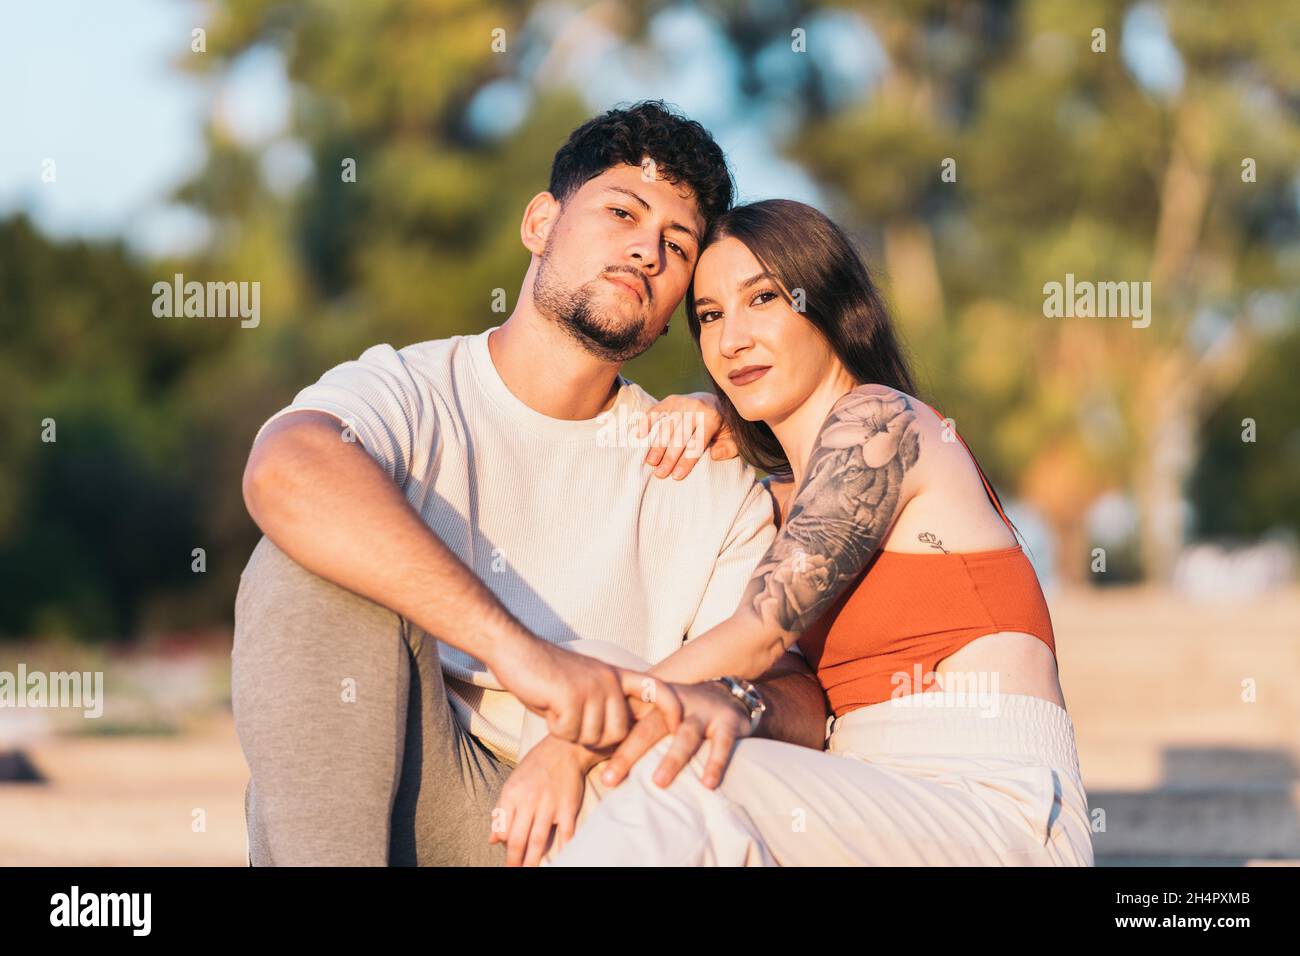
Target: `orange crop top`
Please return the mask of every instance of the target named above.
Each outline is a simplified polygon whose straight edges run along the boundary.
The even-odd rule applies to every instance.
[[[1003,549],[965,553],[907,553],[881,550],[832,606],[798,638],[798,644],[825,689],[833,716],[911,692],[936,690],[932,671],[938,662],[976,638],[1000,631],[1025,632],[1042,640],[1055,655],[1054,635],[1046,602],[1033,567],[1019,544]],[[961,439],[980,473],[986,492],[1002,519],[1011,527],[998,498],[970,449]]]

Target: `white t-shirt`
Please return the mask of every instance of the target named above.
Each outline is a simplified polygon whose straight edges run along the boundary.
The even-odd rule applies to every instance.
[[[486,343],[489,330],[395,349],[383,343],[331,369],[267,422],[295,410],[316,409],[339,417],[402,490],[422,519],[532,633],[555,644],[591,638],[620,645],[654,664],[734,612],[752,572],[776,535],[772,504],[754,469],[738,459],[716,462],[705,454],[685,480],[655,478],[632,429],[634,413],[647,411],[657,400],[622,376],[615,406],[595,419],[574,421],[545,417],[514,395],[497,372]],[[452,705],[462,725],[499,756],[516,762],[524,709],[479,660],[439,640],[439,651]]]

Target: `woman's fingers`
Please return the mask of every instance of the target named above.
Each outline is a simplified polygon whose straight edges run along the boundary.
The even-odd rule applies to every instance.
[[[710,447],[710,455],[713,460],[728,460],[739,456],[739,451],[737,443],[731,437],[718,437]]]
[[[669,399],[655,406],[642,421],[638,422],[638,436],[648,438],[650,446],[644,461],[655,469],[655,476],[662,479],[671,476],[679,480],[689,474],[698,460],[723,429],[720,415],[710,406],[693,399],[682,405],[670,404]]]
[[[719,727],[710,734],[710,746],[708,758],[703,776],[703,782],[706,787],[714,790],[721,782],[736,742],[736,736],[728,729]]]
[[[671,477],[675,480],[681,480],[688,475],[708,447],[710,435],[706,427],[701,422],[696,421],[686,434],[681,448],[677,450],[678,459],[671,469]],[[664,471],[664,465],[661,465],[659,471]]]
[[[650,410],[642,420],[638,422],[638,436],[647,440],[650,446],[645,459],[645,463],[653,467],[660,463],[664,455],[666,442],[663,437],[668,431],[664,426],[666,412],[662,408],[663,402]]]
[[[648,439],[650,446],[644,462],[651,467],[659,466],[665,454],[665,446],[660,439],[662,431],[658,426],[657,420],[655,427],[651,428],[648,435]]]
[[[655,713],[638,721],[607,762],[602,772],[601,781],[607,786],[617,786],[640,758],[660,741],[668,731],[661,714]]]
[[[702,728],[693,720],[687,720],[679,727],[668,751],[661,761],[652,778],[653,782],[660,787],[668,787],[680,771],[699,749],[704,739]]]
[[[651,430],[649,440],[653,446],[647,456],[647,462],[656,468],[655,475],[660,478],[667,477],[676,465],[687,440],[683,436],[683,417],[681,412],[667,412],[658,417]]]

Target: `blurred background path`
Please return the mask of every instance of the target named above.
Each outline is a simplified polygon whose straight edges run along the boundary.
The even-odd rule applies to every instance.
[[[1300,703],[1290,677],[1300,671],[1295,622],[1300,620],[1300,588],[1245,604],[1196,604],[1169,592],[1136,587],[1058,595],[1052,602],[1067,705],[1076,724],[1082,769],[1092,808],[1104,810],[1105,829],[1094,836],[1099,865],[1254,864],[1300,860]],[[243,865],[243,794],[246,772],[228,707],[229,649],[218,636],[189,649],[183,644],[107,663],[107,682],[140,688],[117,713],[107,709],[93,735],[60,733],[46,720],[4,723],[11,755],[17,747],[43,782],[0,782],[0,864],[78,864]],[[1242,681],[1255,681],[1255,703],[1244,702]],[[92,722],[74,718],[69,727],[82,729]],[[203,829],[196,832],[196,811],[203,811]],[[165,697],[145,688],[166,688]]]

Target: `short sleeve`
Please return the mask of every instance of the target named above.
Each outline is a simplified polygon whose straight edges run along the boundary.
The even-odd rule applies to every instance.
[[[254,443],[270,423],[291,412],[309,410],[325,412],[339,418],[374,459],[383,467],[398,486],[404,486],[408,477],[413,453],[422,426],[432,421],[420,384],[402,353],[385,344],[369,347],[358,359],[344,362],[325,372],[317,382],[299,391],[291,403],[266,421],[255,436]]]
[[[753,573],[775,538],[776,530],[769,493],[761,483],[754,481],[745,495],[718,556],[703,598],[686,635],[687,642],[707,631],[732,615],[736,610]]]

